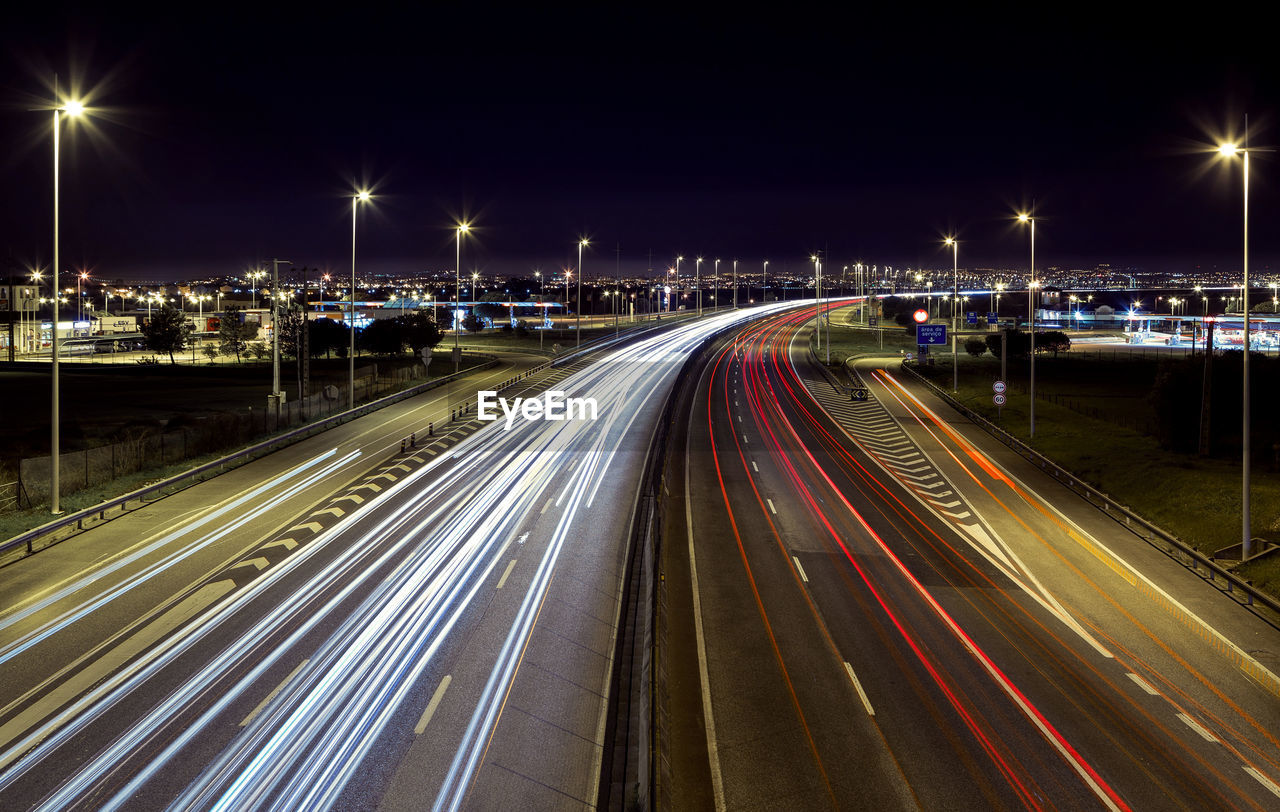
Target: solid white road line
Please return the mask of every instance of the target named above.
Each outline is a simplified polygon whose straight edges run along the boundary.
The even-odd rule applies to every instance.
[[[793,555],[793,560],[799,574],[803,581],[807,583],[809,580],[806,573],[797,557]]]
[[[874,717],[875,713],[873,708],[850,663],[845,660],[844,664],[848,674],[861,700],[868,715]]]
[[[691,455],[692,430],[686,434],[685,467],[685,499],[689,565],[692,590],[693,612],[700,681],[702,705],[714,802],[717,812],[724,812],[726,806],[710,690],[710,683],[699,585],[697,573],[692,516],[691,479],[689,475]]]
[[[246,727],[262,710],[269,702],[275,698],[294,677],[310,660],[305,659],[270,693],[240,722],[239,727]]]
[[[437,688],[414,729],[415,735],[421,735],[425,730],[430,720],[439,706],[444,694],[451,682],[451,675],[446,675]]]

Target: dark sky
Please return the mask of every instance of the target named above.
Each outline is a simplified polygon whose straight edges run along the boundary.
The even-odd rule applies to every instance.
[[[900,266],[950,265],[936,238],[953,227],[961,233],[961,266],[1026,265],[1026,237],[1008,224],[1014,209],[1036,202],[1038,265],[1107,262],[1181,271],[1202,262],[1239,266],[1240,180],[1191,150],[1218,129],[1240,130],[1248,112],[1255,146],[1276,142],[1274,45],[1243,15],[1134,22],[1057,3],[1054,18],[966,10],[963,17],[913,7],[900,18],[779,6],[788,16],[752,17],[736,11],[509,8],[457,3],[395,11],[364,3],[348,16],[228,10],[195,4],[179,19],[115,10],[8,17],[0,37],[7,63],[0,82],[0,250],[10,263],[48,263],[51,253],[50,115],[28,111],[48,96],[53,72],[87,90],[103,115],[64,132],[62,223],[64,268],[86,264],[101,278],[233,273],[275,255],[341,272],[349,270],[351,185],[371,182],[379,198],[360,222],[359,266],[378,271],[452,268],[454,217],[473,217],[479,231],[464,247],[464,265],[502,274],[554,269],[573,259],[577,234],[591,236],[587,273],[612,269],[618,244],[624,261],[665,267],[677,252],[799,267],[811,251],[825,247],[833,264],[859,259]],[[1275,188],[1280,161],[1255,153],[1251,189],[1253,268],[1280,261]]]

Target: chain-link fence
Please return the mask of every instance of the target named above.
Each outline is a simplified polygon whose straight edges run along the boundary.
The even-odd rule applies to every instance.
[[[348,401],[346,387],[327,386],[305,399],[282,403],[278,409],[250,407],[246,412],[223,412],[200,421],[197,425],[171,431],[141,429],[115,443],[60,455],[60,491],[63,496],[106,483],[118,477],[158,468],[249,443],[254,439],[301,426],[346,410]],[[31,507],[50,501],[51,456],[20,459],[15,476],[0,471],[0,512]],[[402,388],[425,376],[423,367],[414,364],[380,373],[372,366],[358,371],[355,386],[357,402],[368,401]]]

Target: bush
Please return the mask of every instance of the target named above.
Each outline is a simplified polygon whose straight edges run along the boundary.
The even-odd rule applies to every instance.
[[[970,338],[965,341],[964,346],[965,351],[974,358],[979,358],[988,352],[988,343],[980,338]]]

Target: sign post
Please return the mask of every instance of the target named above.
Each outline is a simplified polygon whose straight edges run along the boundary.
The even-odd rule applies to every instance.
[[[1002,380],[998,380],[993,383],[993,403],[997,408],[999,417],[1002,412],[1002,407],[1006,401],[1006,383]]]

